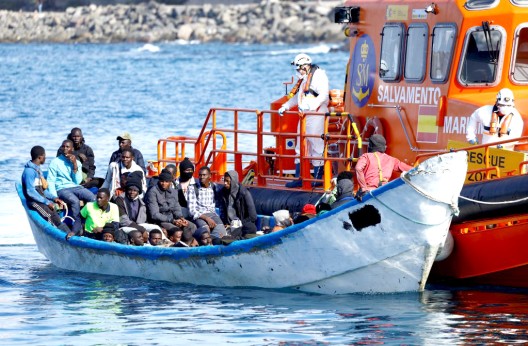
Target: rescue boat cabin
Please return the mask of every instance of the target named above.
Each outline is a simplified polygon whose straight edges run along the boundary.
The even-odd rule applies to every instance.
[[[494,105],[499,89],[510,88],[515,96],[515,106],[527,123],[528,99],[528,0],[452,0],[426,1],[364,0],[360,2],[348,1],[335,9],[335,25],[342,25],[350,44],[350,56],[346,68],[346,76],[343,91],[331,91],[330,113],[309,113],[325,117],[325,130],[319,136],[325,140],[323,186],[315,190],[330,189],[330,179],[343,169],[352,170],[355,159],[366,150],[366,142],[373,133],[381,133],[387,138],[388,153],[412,165],[424,155],[454,147],[467,146],[466,129],[471,112],[484,105]],[[302,190],[314,191],[312,182],[321,182],[311,176],[311,161],[318,158],[307,156],[304,114],[292,109],[281,117],[276,112],[289,96],[285,95],[271,104],[270,110],[211,108],[197,137],[170,137],[158,141],[158,162],[153,164],[153,175],[169,163],[179,162],[188,156],[198,166],[207,165],[211,167],[214,179],[221,180],[227,170],[236,169],[245,184],[275,189],[284,188],[284,183],[292,179],[296,142],[301,141],[301,164]],[[483,147],[481,153],[470,154],[469,162],[484,164],[484,172],[475,181],[489,175],[490,165],[500,166],[500,156],[509,155],[510,151]],[[524,152],[511,168],[494,168],[494,175],[515,174],[524,169]]]
[[[364,0],[357,7],[352,0],[336,11],[336,20],[347,23],[347,32],[350,37],[350,55],[345,102],[345,110],[358,117],[364,126],[366,119],[379,119],[388,143],[389,153],[411,164],[415,161],[417,155],[425,152],[446,149],[450,140],[467,143],[465,136],[469,117],[474,110],[484,105],[493,105],[500,89],[509,88],[514,92],[516,109],[524,116],[527,110],[528,56],[528,1],[471,0],[427,1],[386,1]]]

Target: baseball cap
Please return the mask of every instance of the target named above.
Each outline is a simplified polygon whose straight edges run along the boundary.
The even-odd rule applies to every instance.
[[[132,140],[132,139],[131,135],[127,132],[125,132],[115,138],[118,140]]]

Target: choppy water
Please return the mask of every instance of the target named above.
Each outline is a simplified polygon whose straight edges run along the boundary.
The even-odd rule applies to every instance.
[[[292,71],[288,63],[300,50],[310,52],[317,63],[327,70],[333,89],[342,87],[348,54],[344,52],[331,52],[328,46],[201,45],[168,43],[158,45],[160,51],[152,52],[137,44],[99,45],[0,45],[0,245],[0,310],[0,345],[47,345],[242,344],[260,345],[341,344],[437,345],[501,343],[506,344],[527,343],[528,296],[525,291],[490,288],[460,288],[431,286],[422,294],[322,296],[269,290],[212,288],[147,281],[135,278],[113,277],[63,271],[50,264],[37,250],[14,188],[33,145],[43,145],[51,156],[72,127],[82,127],[87,142],[95,151],[98,177],[104,175],[109,156],[117,147],[116,135],[124,131],[132,132],[134,146],[142,151],[146,159],[155,159],[157,138],[173,135],[196,135],[210,106],[218,106],[266,109],[271,101],[281,96],[284,90],[282,82],[290,79]]]

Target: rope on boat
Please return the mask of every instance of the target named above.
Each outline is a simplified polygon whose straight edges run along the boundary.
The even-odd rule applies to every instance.
[[[406,176],[402,173],[401,178],[406,184],[412,188],[418,193],[426,198],[427,198],[438,203],[447,204],[451,210],[451,214],[439,223],[433,224],[424,223],[420,221],[412,219],[402,214],[389,206],[372,194],[372,191],[368,191],[369,195],[379,202],[381,204],[394,213],[403,218],[414,223],[427,226],[435,226],[440,225],[444,223],[450,219],[453,215],[457,216],[459,213],[459,209],[457,203],[457,199],[454,199],[449,202],[443,201],[436,198],[428,194],[412,183]]]
[[[459,198],[470,202],[481,204],[491,205],[495,205],[512,204],[527,201],[528,199],[528,197],[521,198],[516,200],[508,201],[495,202],[491,202],[481,201],[462,196],[461,194],[459,197]]]
[[[433,201],[449,205],[449,206],[451,210],[451,215],[458,216],[460,211],[458,207],[457,200],[458,199],[454,198],[449,202],[443,201],[436,198],[428,194],[422,190],[418,187],[411,183],[411,181],[407,178],[405,174],[402,174],[401,179],[418,193],[423,196]]]
[[[389,206],[375,196],[373,195],[371,191],[368,191],[369,195],[372,197],[385,207],[397,215],[407,220],[420,225],[431,226],[437,226],[449,221],[453,214],[454,215],[458,215],[453,213],[448,216],[443,220],[441,222],[432,224],[428,223],[426,223],[416,220],[410,218],[402,214]],[[444,202],[443,202],[441,202],[449,205],[451,204]]]
[[[62,222],[68,218],[73,222],[75,222],[75,219],[73,217],[69,216],[68,215],[68,207],[66,203],[63,203],[64,211],[65,216],[62,218],[61,219]]]

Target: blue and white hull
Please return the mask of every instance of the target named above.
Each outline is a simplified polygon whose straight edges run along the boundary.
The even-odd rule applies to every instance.
[[[282,288],[327,294],[340,294],[360,292],[395,292],[423,290],[432,265],[447,236],[451,218],[457,207],[457,200],[463,184],[467,167],[465,152],[446,154],[429,159],[397,179],[365,196],[362,202],[353,201],[313,219],[278,232],[232,243],[228,246],[216,246],[188,248],[137,247],[99,241],[75,236],[66,242],[65,234],[46,222],[35,212],[28,209],[18,183],[17,188],[28,216],[39,251],[57,267],[76,271],[139,277],[149,279],[208,286]]]

